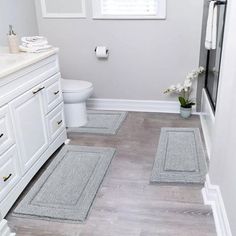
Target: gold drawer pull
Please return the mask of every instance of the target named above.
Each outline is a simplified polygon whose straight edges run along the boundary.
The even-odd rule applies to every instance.
[[[0,138],[1,138],[5,135],[3,134],[4,133],[0,134]]]
[[[6,177],[3,177],[3,181],[5,182],[9,180],[11,178],[12,174],[10,174]]]
[[[32,92],[34,94],[36,94],[45,88],[46,87],[42,87]]]
[[[56,123],[59,125],[62,123],[62,120],[61,120]]]
[[[54,95],[57,95],[60,91],[59,90],[55,92],[54,91]]]

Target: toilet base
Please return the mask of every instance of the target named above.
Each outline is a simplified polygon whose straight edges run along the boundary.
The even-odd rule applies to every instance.
[[[67,104],[65,104],[65,117],[66,127],[80,127],[86,125],[87,121],[87,113],[86,104],[84,101],[83,103]]]

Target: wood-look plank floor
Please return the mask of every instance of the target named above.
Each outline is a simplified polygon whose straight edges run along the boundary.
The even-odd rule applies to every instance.
[[[72,144],[77,144],[87,146],[113,147],[117,149],[117,153],[111,165],[95,200],[87,220],[84,224],[73,224],[31,219],[18,218],[9,213],[7,219],[12,230],[19,236],[130,236],[216,236],[213,216],[210,208],[204,205],[201,193],[202,186],[194,185],[164,185],[150,184],[149,180],[156,152],[160,131],[162,127],[200,127],[199,117],[195,116],[188,120],[181,119],[179,115],[171,114],[137,113],[131,112],[130,113],[116,136],[103,135],[69,134]],[[28,188],[29,189],[50,162],[49,161],[31,183]],[[29,190],[26,189],[23,195]]]

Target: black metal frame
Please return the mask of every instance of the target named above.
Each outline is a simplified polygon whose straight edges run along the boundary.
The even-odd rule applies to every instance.
[[[214,4],[219,5],[226,5],[227,3],[227,1],[218,1]]]

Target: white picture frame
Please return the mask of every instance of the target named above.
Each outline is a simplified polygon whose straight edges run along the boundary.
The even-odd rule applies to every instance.
[[[82,6],[82,11],[77,13],[71,13],[67,12],[63,13],[49,13],[47,10],[47,5],[46,1],[48,0],[41,0],[42,17],[45,18],[86,18],[86,10],[85,1],[87,0],[81,0]],[[68,3],[68,0],[64,0],[67,1]]]

